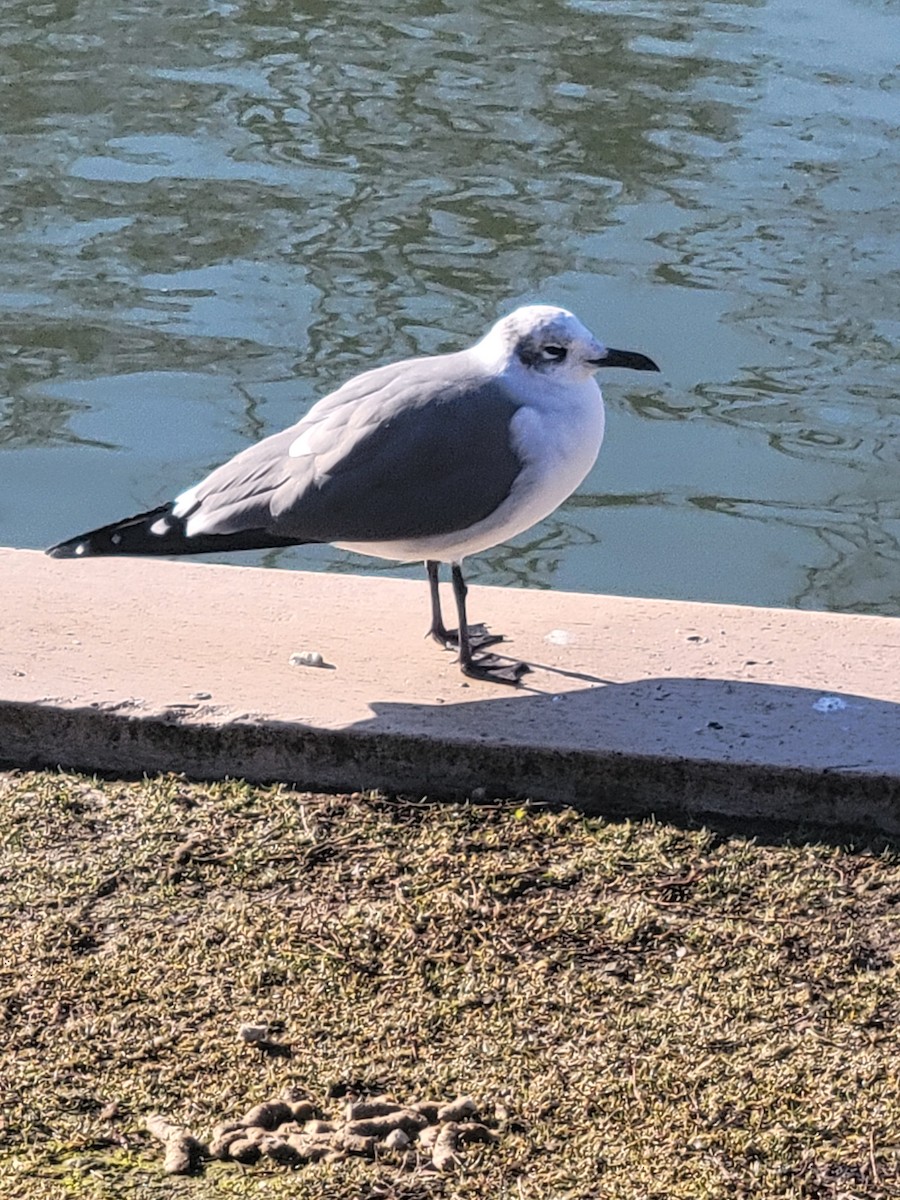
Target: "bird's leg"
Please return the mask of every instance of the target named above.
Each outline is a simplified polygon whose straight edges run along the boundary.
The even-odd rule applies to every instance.
[[[425,636],[430,636],[440,645],[446,648],[455,648],[459,646],[459,634],[457,629],[447,630],[443,622],[439,591],[439,561],[427,559],[425,564],[430,586],[431,612],[432,616],[431,625]],[[470,648],[476,650],[503,641],[503,635],[491,635],[483,624],[467,627]]]
[[[472,652],[473,646],[466,614],[466,603],[467,589],[460,566],[454,562],[452,566],[452,583],[457,606],[459,625],[459,662],[463,674],[469,677],[517,686],[522,675],[529,671],[530,667],[524,662],[512,663],[506,662],[495,655],[489,654],[474,658]]]
[[[444,625],[442,615],[439,590],[439,562],[432,560],[426,560],[425,564],[430,588],[431,612],[431,625],[425,636],[430,636],[440,645],[447,647],[456,642],[455,630],[452,636]]]

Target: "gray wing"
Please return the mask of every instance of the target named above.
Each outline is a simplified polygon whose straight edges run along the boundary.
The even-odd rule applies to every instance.
[[[518,403],[498,381],[480,379],[462,354],[416,359],[364,373],[318,403],[300,423],[243,451],[177,500],[173,515],[186,519],[188,536],[256,531],[299,542],[355,542],[400,540],[458,532],[489,516],[508,495],[523,464],[511,443],[509,425]]]

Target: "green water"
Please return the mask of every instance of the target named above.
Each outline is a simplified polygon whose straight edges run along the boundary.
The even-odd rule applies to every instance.
[[[0,8],[0,544],[37,547],[169,498],[246,443],[295,421],[317,397],[368,365],[465,345],[517,302],[544,300],[569,306],[608,343],[652,354],[662,377],[611,372],[602,379],[609,411],[607,444],[581,492],[543,525],[469,564],[479,582],[900,614],[900,154],[900,8],[895,0],[669,0],[317,3],[144,0],[7,0]],[[283,566],[414,573],[319,546],[239,559]]]

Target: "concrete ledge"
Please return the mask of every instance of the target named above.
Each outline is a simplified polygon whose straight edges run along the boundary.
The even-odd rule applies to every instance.
[[[507,634],[509,651],[536,666],[519,691],[463,680],[451,655],[420,636],[428,622],[426,583],[143,560],[54,561],[35,552],[0,549],[0,760],[8,764],[130,773],[180,771],[192,776],[280,780],[311,788],[377,788],[443,797],[485,792],[558,800],[608,814],[687,813],[809,822],[900,832],[900,620],[504,589],[471,589],[470,615]],[[291,653],[318,650],[328,667],[291,667]]]

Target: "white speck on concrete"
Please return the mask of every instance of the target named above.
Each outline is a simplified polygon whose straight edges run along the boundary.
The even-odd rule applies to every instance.
[[[554,629],[545,635],[545,641],[553,645],[569,645],[573,640],[572,634],[565,630],[561,629]]]
[[[820,713],[829,713],[847,710],[848,704],[840,697],[835,695],[823,695],[816,701],[812,705],[813,710]]]

